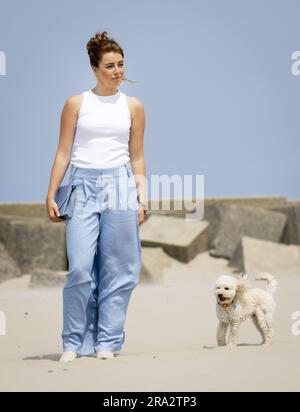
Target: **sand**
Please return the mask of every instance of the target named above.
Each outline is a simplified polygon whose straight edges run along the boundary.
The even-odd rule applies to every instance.
[[[292,313],[300,310],[300,274],[295,271],[283,273],[278,277],[279,287],[276,297],[277,307],[275,318],[275,340],[272,346],[260,346],[260,338],[251,321],[247,320],[242,326],[237,347],[217,347],[215,338],[217,321],[212,290],[216,279],[222,273],[232,273],[232,268],[227,268],[227,260],[210,257],[208,252],[203,252],[186,265],[174,260],[171,267],[164,269],[163,283],[150,285],[141,282],[133,292],[128,310],[125,328],[126,341],[121,355],[109,360],[101,360],[91,356],[77,358],[73,363],[62,364],[58,362],[61,353],[62,301],[61,288],[41,289],[28,289],[29,274],[0,284],[0,310],[6,314],[6,335],[0,336],[0,391],[201,391],[300,391],[300,335],[293,335],[291,329],[293,322]]]

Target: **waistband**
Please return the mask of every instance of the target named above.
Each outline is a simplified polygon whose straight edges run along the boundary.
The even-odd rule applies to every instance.
[[[85,168],[76,166],[73,164],[71,164],[70,175],[72,177],[74,176],[86,178],[98,178],[98,177],[107,175],[108,176],[120,176],[125,175],[127,174],[129,178],[133,173],[131,163],[132,162],[128,161],[122,165],[110,168]]]

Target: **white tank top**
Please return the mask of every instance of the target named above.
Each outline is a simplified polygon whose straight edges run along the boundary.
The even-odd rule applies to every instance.
[[[83,92],[83,98],[77,121],[70,163],[78,167],[91,168],[106,168],[119,166],[130,160],[129,151],[129,135],[131,123],[130,111],[127,102],[125,93],[119,90],[114,95],[106,96],[98,96],[90,89]]]

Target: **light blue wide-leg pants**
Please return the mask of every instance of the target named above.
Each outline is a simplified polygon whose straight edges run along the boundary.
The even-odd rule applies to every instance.
[[[76,352],[80,355],[86,355],[103,350],[107,350],[112,352],[121,350],[125,337],[124,327],[129,300],[132,292],[138,283],[142,264],[138,217],[137,191],[130,161],[121,166],[104,169],[83,168],[71,165],[70,182],[76,184],[76,199],[72,217],[66,220],[66,241],[68,261],[69,265],[66,282],[63,289],[63,323],[62,338],[64,351],[70,350]]]

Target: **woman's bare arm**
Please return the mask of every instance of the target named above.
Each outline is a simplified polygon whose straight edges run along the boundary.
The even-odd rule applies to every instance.
[[[67,99],[64,105],[61,116],[60,131],[59,142],[51,172],[50,180],[46,200],[46,204],[49,218],[53,221],[62,221],[56,217],[58,214],[57,206],[54,200],[56,192],[60,184],[63,179],[70,162],[72,149],[75,133],[77,120],[82,98],[82,95],[75,95],[77,96],[72,96]]]
[[[144,141],[145,119],[145,115],[144,106],[142,102],[138,99],[134,97],[131,97],[132,117],[132,123],[130,133],[129,149],[132,168],[135,176],[136,183],[138,195],[141,202],[147,205],[146,186],[146,168],[144,154]],[[139,213],[139,221],[142,221],[143,214]]]

